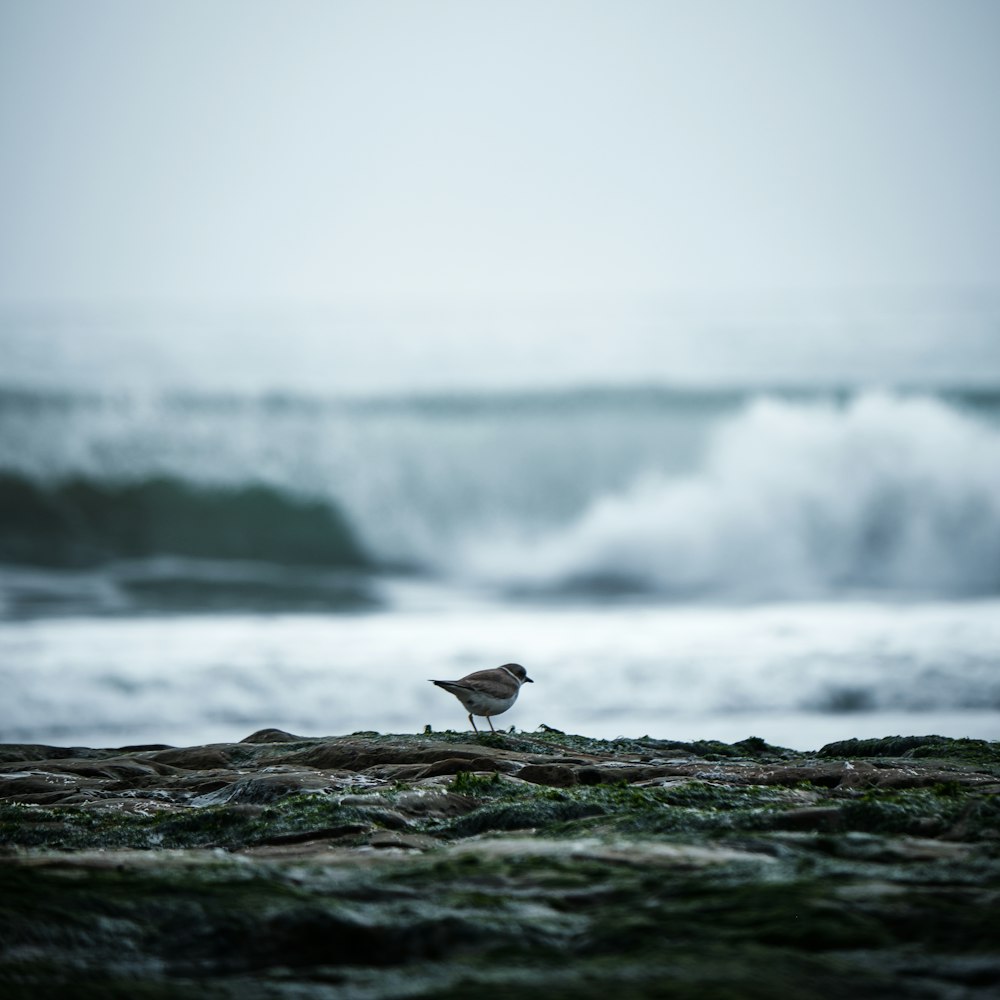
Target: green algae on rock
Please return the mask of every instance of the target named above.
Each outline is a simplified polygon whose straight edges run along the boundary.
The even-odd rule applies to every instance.
[[[36,997],[51,991],[93,997],[461,997],[480,994],[588,998],[616,994],[639,997],[986,997],[1000,985],[1000,744],[932,737],[900,737],[833,744],[811,755],[749,739],[734,745],[639,739],[605,741],[559,733],[377,735],[309,739],[267,729],[238,744],[176,749],[157,746],[99,750],[9,746],[0,748],[0,986],[5,997]]]

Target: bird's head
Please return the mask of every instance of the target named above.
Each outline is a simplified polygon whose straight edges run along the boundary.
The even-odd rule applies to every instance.
[[[533,680],[527,676],[526,670],[522,665],[515,663],[502,664],[502,668],[508,671],[522,683],[533,683]]]

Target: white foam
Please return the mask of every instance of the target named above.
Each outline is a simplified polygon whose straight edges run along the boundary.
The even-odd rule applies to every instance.
[[[456,700],[427,682],[514,660],[523,663],[534,680],[498,722],[532,731],[539,723],[596,736],[639,735],[679,739],[740,739],[753,734],[778,743],[807,746],[856,735],[923,734],[1000,736],[1000,680],[995,653],[1000,647],[1000,600],[933,603],[794,603],[738,607],[522,607],[469,603],[360,615],[209,616],[35,620],[0,624],[0,742],[38,742],[62,745],[234,741],[267,726],[310,736],[366,730],[403,732],[466,727],[465,714]]]
[[[934,399],[868,393],[843,406],[761,399],[718,427],[698,469],[689,475],[667,475],[651,469],[636,477],[627,489],[601,495],[570,525],[533,534],[511,524],[504,536],[468,538],[457,559],[469,577],[509,585],[546,588],[601,580],[684,594],[721,593],[756,596],[802,596],[845,587],[873,587],[956,594],[995,591],[1000,585],[1000,431]]]

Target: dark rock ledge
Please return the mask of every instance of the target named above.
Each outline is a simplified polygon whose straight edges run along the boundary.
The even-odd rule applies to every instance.
[[[599,741],[557,733],[378,735],[309,739],[267,729],[239,743],[186,748],[156,746],[103,749],[0,745],[0,993],[5,997],[238,997],[243,998],[574,997],[817,997],[987,998],[1000,994],[1000,743],[918,736],[844,742],[801,754],[751,739],[734,745],[653,740]]]

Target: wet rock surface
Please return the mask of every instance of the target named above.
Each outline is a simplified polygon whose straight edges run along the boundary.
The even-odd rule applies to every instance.
[[[923,736],[851,741],[800,754],[751,739],[735,745],[642,740],[597,741],[559,733],[381,735],[370,733],[318,740],[267,729],[234,744],[186,748],[154,746],[107,749],[0,746],[0,991],[6,997],[461,997],[466,996],[635,997],[993,997],[1000,990],[1000,743]]]

